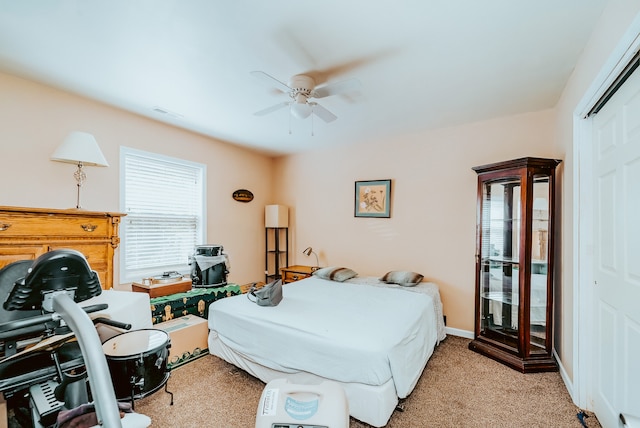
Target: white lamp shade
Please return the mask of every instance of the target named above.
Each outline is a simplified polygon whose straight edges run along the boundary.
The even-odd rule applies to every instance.
[[[288,209],[286,206],[278,205],[267,205],[265,208],[265,227],[274,228],[284,228],[288,227]]]
[[[93,135],[85,132],[74,131],[69,134],[58,148],[53,153],[50,158],[51,160],[76,164],[80,162],[84,165],[95,166],[108,166],[108,163],[100,149],[96,140]]]

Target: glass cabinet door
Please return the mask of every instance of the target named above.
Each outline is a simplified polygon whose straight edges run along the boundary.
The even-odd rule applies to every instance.
[[[481,232],[482,239],[480,259],[481,263],[480,294],[481,328],[480,334],[514,348],[518,347],[518,336],[519,290],[518,283],[520,255],[520,210],[521,184],[519,178],[515,177],[497,181],[487,182],[483,184]]]
[[[549,253],[549,212],[550,208],[549,189],[549,175],[541,174],[533,176],[533,199],[531,245],[531,260],[529,324],[530,334],[531,353],[545,352],[546,335],[548,298],[547,292]]]

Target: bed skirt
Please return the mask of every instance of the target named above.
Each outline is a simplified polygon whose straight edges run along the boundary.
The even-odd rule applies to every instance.
[[[389,379],[386,383],[379,386],[375,386],[357,383],[351,383],[337,382],[344,388],[349,404],[349,412],[352,417],[375,427],[382,427],[386,425],[398,403],[398,399],[393,379]],[[208,338],[209,352],[214,355],[243,370],[266,383],[279,378],[285,378],[296,384],[318,384],[327,379],[305,372],[282,372],[261,365],[249,359],[227,346],[221,341],[217,332],[210,330]]]

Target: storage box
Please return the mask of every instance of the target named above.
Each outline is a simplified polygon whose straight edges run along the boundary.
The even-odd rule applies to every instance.
[[[207,288],[195,288],[190,291],[156,298],[151,298],[150,302],[152,314],[152,321],[154,324],[170,320],[187,315],[196,315],[204,318],[208,318],[208,309],[210,304],[214,301],[241,293],[240,288],[237,284],[229,284],[223,287]]]
[[[178,281],[166,283],[153,283],[149,284],[132,282],[132,292],[144,292],[148,293],[150,298],[165,296],[177,293],[180,293],[188,291],[192,289],[192,281],[189,277]]]
[[[207,320],[193,315],[188,315],[158,324],[154,328],[163,330],[169,335],[171,343],[167,366],[171,369],[207,354],[208,350],[207,335],[208,337],[208,325]]]

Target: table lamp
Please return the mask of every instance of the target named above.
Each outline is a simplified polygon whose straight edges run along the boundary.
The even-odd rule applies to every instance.
[[[307,247],[303,252],[304,255],[309,256],[312,254],[314,254],[316,259],[316,267],[319,267],[319,262],[317,254],[313,251],[312,247]]]
[[[73,173],[77,183],[77,201],[76,208],[81,210],[80,199],[80,195],[81,187],[86,180],[86,174],[83,169],[84,166],[101,166],[106,167],[108,164],[93,135],[85,132],[75,131],[70,133],[50,157],[50,160],[68,163],[72,163],[77,165],[77,170]]]

